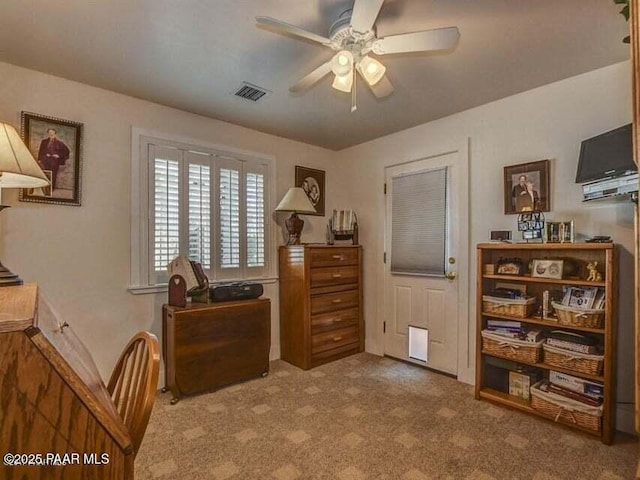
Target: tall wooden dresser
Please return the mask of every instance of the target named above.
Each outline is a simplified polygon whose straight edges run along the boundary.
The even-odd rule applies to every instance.
[[[362,311],[362,248],[356,246],[292,245],[280,247],[279,255],[280,301],[280,335],[282,359],[305,370],[364,350],[364,321]]]

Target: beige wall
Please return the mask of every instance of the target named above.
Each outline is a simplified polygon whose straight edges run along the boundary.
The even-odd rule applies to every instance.
[[[503,214],[503,166],[544,159],[552,159],[551,176],[552,210],[546,217],[551,220],[575,220],[577,232],[582,235],[610,234],[620,246],[619,276],[620,280],[618,355],[618,400],[625,403],[633,401],[633,303],[633,207],[629,200],[608,200],[581,204],[581,188],[574,181],[581,140],[593,136],[631,121],[631,103],[630,64],[625,62],[529,91],[363,144],[340,152],[339,160],[344,168],[344,177],[351,179],[353,185],[351,203],[359,214],[361,242],[365,252],[365,311],[367,322],[367,350],[381,354],[383,350],[382,315],[384,303],[383,286],[384,206],[383,183],[385,166],[423,158],[440,145],[459,145],[469,139],[470,150],[470,266],[475,266],[475,245],[488,239],[489,229],[509,229],[517,239],[516,216]],[[459,366],[463,380],[473,382],[475,335],[471,335],[468,346],[470,363]],[[470,275],[469,285],[459,285],[469,291],[469,329],[473,333],[475,324],[474,275]],[[625,405],[620,407],[619,420],[630,425]]]
[[[136,127],[273,156],[276,160],[277,179],[276,203],[294,182],[294,165],[302,165],[326,170],[328,211],[339,206],[339,192],[331,193],[331,187],[338,173],[332,168],[334,152],[266,134],[40,73],[0,63],[0,120],[19,127],[20,111],[29,111],[84,123],[83,180],[82,208],[18,202],[16,190],[3,191],[4,203],[14,206],[1,214],[0,259],[26,281],[37,282],[43,294],[62,318],[69,322],[89,348],[103,376],[109,375],[118,355],[132,334],[146,328],[161,336],[161,306],[167,295],[133,295],[128,293],[130,254],[130,210],[131,128]],[[278,289],[276,283],[265,285],[266,295],[272,299],[272,358],[279,357]],[[326,217],[305,216],[304,242],[325,242]],[[267,99],[265,105],[256,104],[254,108],[269,108]],[[279,224],[287,214],[278,214]],[[277,238],[282,243],[281,229]]]

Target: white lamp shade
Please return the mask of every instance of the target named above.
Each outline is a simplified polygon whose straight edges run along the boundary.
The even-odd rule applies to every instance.
[[[359,62],[358,67],[359,71],[369,85],[374,85],[379,82],[386,72],[386,68],[378,61],[368,56],[366,56]]]
[[[344,50],[337,53],[333,58],[331,62],[331,67],[334,74],[342,76],[348,74],[352,71],[353,63],[353,55],[348,51]]]
[[[332,87],[340,91],[347,93],[351,92],[351,90],[353,83],[353,76],[351,72],[346,75],[336,75],[333,82]]]
[[[48,186],[50,183],[46,176],[16,131],[11,125],[0,123],[0,188],[35,188]]]
[[[298,187],[291,187],[274,210],[279,211],[286,211],[300,213],[316,213],[316,211],[303,189]]]

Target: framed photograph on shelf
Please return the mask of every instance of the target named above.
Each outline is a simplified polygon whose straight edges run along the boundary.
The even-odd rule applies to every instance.
[[[562,279],[564,262],[563,260],[541,260],[535,259],[532,261],[531,276],[534,277],[556,279]]]
[[[568,221],[566,222],[547,222],[545,228],[545,243],[575,243],[574,221]]]
[[[325,216],[325,171],[299,166],[295,166],[295,186],[303,189],[307,195],[310,201],[316,210],[316,214],[307,214],[312,215]]]
[[[23,140],[36,160],[51,182],[50,187],[20,190],[19,200],[25,202],[49,203],[63,205],[80,206],[81,186],[81,167],[83,124],[76,122],[22,111],[21,120],[21,135]]]
[[[522,164],[512,165],[504,167],[504,214],[517,214],[530,211],[539,211],[546,212],[550,211],[550,160],[543,160]]]

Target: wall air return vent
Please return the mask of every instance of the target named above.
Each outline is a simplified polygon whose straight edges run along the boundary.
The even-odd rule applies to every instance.
[[[233,94],[236,96],[249,101],[256,102],[262,99],[266,96],[271,93],[271,92],[261,87],[251,84],[247,82],[243,82],[240,86]]]

